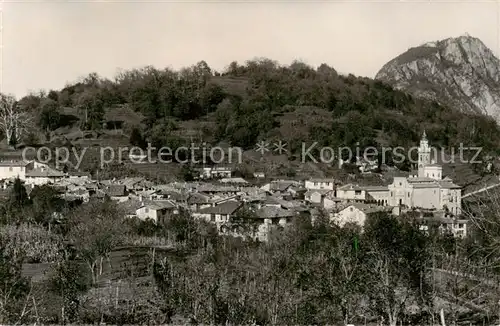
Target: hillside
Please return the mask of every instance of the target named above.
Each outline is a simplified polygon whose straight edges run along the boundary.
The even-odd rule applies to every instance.
[[[500,121],[500,61],[484,43],[477,38],[467,35],[451,38],[434,42],[430,42],[410,49],[385,64],[377,74],[376,79],[383,81],[399,89],[407,91],[416,96],[430,99],[465,112],[474,112],[491,116],[496,120]]]
[[[319,157],[321,145],[336,149],[343,146],[364,148],[368,146],[409,148],[416,145],[424,128],[432,145],[446,148],[463,146],[482,146],[484,154],[497,152],[500,142],[499,128],[493,119],[473,112],[465,112],[405,93],[379,81],[360,77],[339,75],[334,69],[324,64],[316,69],[299,62],[284,67],[269,59],[258,59],[242,65],[233,62],[223,74],[212,71],[204,61],[180,71],[161,70],[150,67],[123,72],[113,80],[104,79],[93,73],[73,85],[41,95],[31,94],[18,102],[36,115],[40,132],[48,135],[52,144],[69,142],[80,147],[145,145],[149,141],[156,149],[167,145],[173,150],[182,146],[205,143],[215,147],[220,142],[246,149],[245,159],[249,165],[265,169],[270,165],[255,158],[255,143],[264,139],[270,142],[281,140],[287,144],[284,163],[276,156],[268,155],[267,162],[271,161],[275,171],[302,170],[306,167],[300,162],[302,148],[318,142],[311,155]],[[142,168],[158,175],[166,174],[151,166]],[[321,167],[318,175],[324,174],[328,167]],[[399,168],[410,169],[409,164],[402,163]],[[300,161],[298,165],[289,163],[290,160]]]

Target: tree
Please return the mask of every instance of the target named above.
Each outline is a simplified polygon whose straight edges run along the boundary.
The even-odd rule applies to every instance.
[[[115,247],[119,245],[123,242],[128,231],[127,225],[124,219],[124,213],[110,199],[103,202],[90,202],[81,206],[74,211],[71,220],[70,230],[68,236],[80,256],[86,263],[92,276],[93,283],[96,283],[103,270],[103,261]]]
[[[104,102],[100,99],[99,94],[99,90],[94,88],[90,89],[90,88],[78,95],[77,101],[77,107],[79,111],[84,115],[83,127],[86,129],[100,129],[102,121],[104,117]]]
[[[29,197],[27,194],[26,189],[22,182],[19,178],[14,179],[14,183],[10,193],[9,201],[10,205],[17,208],[21,208],[25,206],[30,203]]]
[[[49,286],[50,291],[60,296],[63,300],[61,308],[61,318],[60,322],[64,324],[68,323],[74,323],[77,316],[78,309],[80,304],[79,295],[87,291],[89,287],[89,281],[85,274],[78,264],[77,262],[67,260],[66,257],[61,262],[57,263],[53,269],[53,271]]]
[[[60,213],[65,204],[65,201],[59,197],[59,193],[52,187],[47,185],[40,186],[35,186],[30,194],[30,197],[33,204],[34,217],[35,221],[49,227],[50,231],[52,223],[56,222],[55,218],[55,214]]]
[[[142,135],[141,131],[136,127],[134,127],[131,132],[130,139],[130,143],[134,146],[136,146],[143,149],[147,147],[147,143]]]
[[[367,274],[367,285],[370,290],[368,295],[371,300],[373,310],[379,315],[384,317],[390,326],[395,326],[403,315],[407,313],[407,307],[411,304],[417,304],[429,306],[429,299],[430,289],[427,281],[426,268],[430,259],[428,251],[427,237],[414,226],[385,213],[379,213],[369,216],[366,226],[366,233],[363,241],[366,241],[370,248],[367,254],[366,262]]]
[[[44,99],[41,104],[41,110],[38,123],[40,127],[48,132],[56,129],[60,126],[61,116],[59,112],[59,106],[57,102],[53,100],[49,99]]]
[[[29,290],[28,280],[21,275],[22,265],[22,253],[17,252],[19,248],[7,247],[7,243],[0,236],[0,324],[13,324],[15,313],[21,311],[22,301],[28,294]]]
[[[10,95],[0,94],[0,128],[3,132],[7,140],[7,144],[16,144],[20,141],[22,136],[26,133],[31,125],[32,119],[31,115],[18,104],[14,96]]]
[[[181,179],[187,182],[190,182],[194,180],[195,178],[195,172],[189,165],[185,164],[183,164],[181,169],[180,174]]]

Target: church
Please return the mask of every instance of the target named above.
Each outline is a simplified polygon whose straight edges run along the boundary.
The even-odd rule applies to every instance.
[[[431,150],[424,130],[418,151],[418,174],[407,177],[395,177],[393,183],[388,186],[388,206],[400,206],[410,208],[420,208],[427,209],[444,210],[456,216],[461,214],[461,187],[453,183],[449,177],[443,178],[442,171],[442,166],[431,160]]]

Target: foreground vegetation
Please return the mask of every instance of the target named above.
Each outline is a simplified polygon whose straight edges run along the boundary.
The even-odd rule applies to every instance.
[[[457,241],[449,234],[442,235],[433,227],[428,235],[419,230],[411,214],[402,218],[381,214],[371,215],[363,233],[355,224],[339,228],[320,215],[312,224],[310,217],[300,216],[287,228],[274,230],[268,243],[219,236],[211,224],[193,220],[188,214],[171,216],[162,227],[151,222],[123,218],[123,213],[111,200],[97,201],[71,206],[64,204],[51,209],[65,213],[57,220],[35,218],[33,204],[42,207],[57,202],[48,187],[36,187],[37,195],[28,200],[20,188],[13,190],[3,212],[11,218],[3,220],[0,235],[0,294],[0,323],[168,323],[189,322],[195,324],[337,324],[381,322],[388,325],[401,323],[424,324],[438,323],[438,307],[445,309],[447,321],[452,322],[464,317],[458,307],[480,305],[476,312],[484,321],[494,321],[497,316],[498,291],[486,284],[453,277],[437,278],[432,269],[437,268],[480,274],[463,269],[467,261],[488,271],[490,279],[497,273],[490,263],[496,261],[493,228],[484,233],[478,228],[474,239]],[[48,266],[45,277],[26,276],[26,267]],[[149,246],[137,246],[137,239],[151,239]],[[483,297],[483,303],[473,302],[478,297]],[[129,253],[123,256],[124,245]]]

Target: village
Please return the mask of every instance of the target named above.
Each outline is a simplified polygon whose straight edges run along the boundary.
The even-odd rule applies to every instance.
[[[174,182],[166,184],[155,183],[142,177],[130,177],[108,180],[93,180],[89,173],[75,172],[62,172],[38,161],[9,160],[0,162],[0,173],[3,190],[8,189],[16,177],[25,184],[28,194],[34,186],[50,185],[56,188],[64,199],[87,201],[108,198],[117,202],[127,217],[136,217],[142,220],[150,220],[162,224],[167,216],[184,211],[196,218],[214,223],[219,233],[237,236],[247,236],[265,242],[273,228],[284,227],[293,221],[295,217],[305,214],[313,220],[321,214],[326,215],[332,222],[341,226],[352,223],[362,226],[370,213],[385,212],[398,216],[411,211],[417,213],[421,230],[427,230],[432,222],[442,231],[451,232],[454,236],[464,238],[467,234],[467,220],[462,213],[462,189],[447,176],[443,176],[442,167],[431,160],[431,149],[424,131],[418,151],[418,171],[408,176],[395,176],[391,184],[384,186],[364,186],[353,183],[342,184],[337,180],[330,178],[300,180],[269,180],[255,184],[240,177],[234,177],[232,169],[222,166],[200,168],[195,182]],[[235,222],[244,210],[252,213],[245,218],[252,220],[247,222],[255,227],[251,231],[243,230],[240,223]],[[253,174],[256,180],[265,180],[265,174],[257,172]]]

